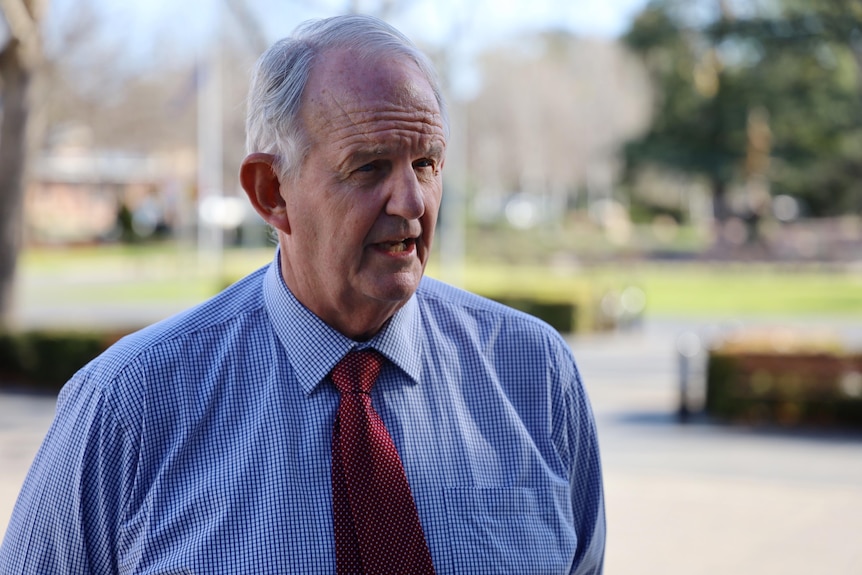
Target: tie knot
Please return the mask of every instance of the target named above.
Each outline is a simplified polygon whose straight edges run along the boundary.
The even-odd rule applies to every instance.
[[[349,352],[334,368],[331,375],[333,382],[340,393],[351,392],[358,392],[369,393],[381,371],[384,360],[383,356],[371,349]]]

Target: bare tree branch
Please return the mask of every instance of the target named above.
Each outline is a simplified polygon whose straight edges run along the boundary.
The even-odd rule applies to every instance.
[[[224,0],[231,11],[250,44],[253,54],[260,54],[268,48],[269,43],[263,31],[259,20],[252,13],[246,0]]]
[[[25,66],[35,66],[41,57],[41,38],[37,19],[44,10],[44,0],[0,0],[0,12],[2,12],[12,37],[19,44],[19,55]]]

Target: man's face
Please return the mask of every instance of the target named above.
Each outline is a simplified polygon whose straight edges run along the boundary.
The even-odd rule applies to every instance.
[[[429,256],[442,192],[442,169],[446,144],[442,117],[431,87],[411,60],[386,56],[364,60],[347,51],[331,51],[322,55],[313,67],[303,98],[302,121],[310,146],[297,178],[281,183],[285,202],[290,231],[280,233],[283,272],[287,283],[298,299],[329,325],[358,340],[372,336],[416,291]]]

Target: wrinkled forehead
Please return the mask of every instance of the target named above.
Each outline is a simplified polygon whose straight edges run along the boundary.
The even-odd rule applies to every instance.
[[[303,105],[307,118],[324,121],[346,115],[369,113],[378,110],[412,112],[428,117],[428,121],[442,125],[442,118],[432,86],[416,64],[408,56],[387,54],[363,54],[341,49],[333,49],[318,56],[313,66],[303,96]]]

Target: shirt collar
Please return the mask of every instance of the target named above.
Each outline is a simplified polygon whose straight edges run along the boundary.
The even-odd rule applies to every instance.
[[[280,254],[276,249],[276,255],[265,274],[263,288],[265,305],[274,329],[289,358],[301,387],[308,394],[312,393],[341,359],[351,350],[371,348],[375,349],[397,366],[415,383],[419,383],[421,368],[421,351],[420,322],[415,293],[373,338],[366,342],[358,342],[347,337],[329,326],[296,299],[283,280],[280,265]]]

